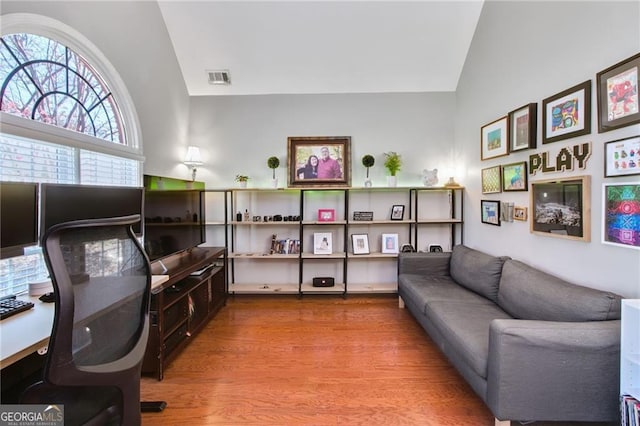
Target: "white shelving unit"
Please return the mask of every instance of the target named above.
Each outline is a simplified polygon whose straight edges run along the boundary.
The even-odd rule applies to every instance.
[[[640,299],[622,299],[621,343],[620,390],[621,395],[629,395],[640,401]]]

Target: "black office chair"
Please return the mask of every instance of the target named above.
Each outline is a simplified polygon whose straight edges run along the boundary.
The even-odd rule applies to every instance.
[[[76,221],[55,225],[47,231],[42,240],[44,255],[51,277],[56,295],[55,316],[42,381],[31,386],[22,394],[21,403],[64,405],[65,425],[137,425],[141,424],[140,389],[141,368],[149,333],[149,305],[151,286],[150,262],[130,227],[141,219],[139,215],[126,217]]]

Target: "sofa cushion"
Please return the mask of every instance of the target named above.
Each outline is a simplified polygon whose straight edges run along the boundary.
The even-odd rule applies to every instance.
[[[498,304],[507,312],[519,319],[577,322],[582,321],[615,320],[620,318],[621,297],[613,293],[576,285],[515,260],[509,260],[504,264],[498,295]]]
[[[453,248],[450,263],[450,274],[457,283],[495,302],[497,301],[498,289],[503,264],[508,257],[496,257],[462,245],[458,245]]]

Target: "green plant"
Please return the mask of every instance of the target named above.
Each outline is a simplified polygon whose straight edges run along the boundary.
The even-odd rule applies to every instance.
[[[280,162],[279,158],[275,156],[272,156],[268,158],[267,163],[268,167],[273,170],[273,179],[275,179],[275,169],[279,167],[280,163]]]
[[[236,174],[235,181],[238,182],[245,182],[249,180],[249,176],[243,175],[238,174],[237,176]]]
[[[391,151],[391,152],[384,153],[385,158],[384,165],[388,170],[391,176],[396,176],[396,173],[401,169],[402,163],[401,155],[396,152]]]
[[[362,157],[362,163],[364,167],[365,165],[367,173],[365,177],[369,178],[369,168],[373,166],[375,163],[375,158],[371,155],[367,154]]]

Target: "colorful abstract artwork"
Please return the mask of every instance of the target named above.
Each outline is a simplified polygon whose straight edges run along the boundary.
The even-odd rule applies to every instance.
[[[605,143],[605,177],[609,177],[629,175],[636,175],[640,174],[640,137],[637,136],[613,141]]]
[[[631,248],[640,249],[640,183],[622,183],[618,184],[603,184],[604,211],[603,218],[604,222],[603,227],[603,243],[617,245]]]
[[[598,131],[601,133],[640,122],[640,101],[638,93],[638,81],[640,73],[640,52],[598,73],[596,77],[598,108]]]

